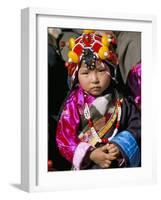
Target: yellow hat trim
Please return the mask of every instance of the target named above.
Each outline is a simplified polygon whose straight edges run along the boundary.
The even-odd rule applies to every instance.
[[[79,59],[77,54],[73,51],[69,51],[68,56],[68,58],[72,60],[72,62],[77,63],[78,63]]]
[[[74,38],[70,38],[69,41],[69,49],[72,50],[75,45],[75,39]]]
[[[89,29],[87,30],[82,31],[86,34],[94,33],[96,31]]]
[[[104,60],[108,57],[107,56],[106,54],[107,54],[109,50],[107,46],[102,46],[99,50],[98,54],[101,59]]]
[[[101,39],[102,44],[105,46],[109,47],[109,41],[107,35],[103,35]]]

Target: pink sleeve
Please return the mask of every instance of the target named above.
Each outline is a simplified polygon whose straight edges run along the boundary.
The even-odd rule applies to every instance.
[[[79,143],[79,140],[77,135],[78,133],[78,129],[80,121],[79,116],[75,102],[73,100],[69,99],[66,103],[61,115],[57,128],[56,137],[57,144],[61,153],[68,161],[72,162],[73,156],[76,148]]]
[[[66,103],[62,112],[60,119],[58,123],[56,135],[56,139],[58,147],[61,153],[68,161],[72,163],[75,168],[75,169],[79,170],[82,162],[87,152],[91,146],[90,144],[83,142],[80,141],[78,137],[78,133],[80,122],[80,118],[78,110],[78,104],[80,104],[81,100],[81,92],[80,94],[79,90],[77,94],[72,93]]]

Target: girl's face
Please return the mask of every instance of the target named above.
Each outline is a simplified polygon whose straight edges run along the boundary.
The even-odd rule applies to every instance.
[[[110,76],[110,72],[109,67],[105,64],[98,60],[96,60],[96,67],[92,70],[87,68],[85,64],[82,62],[81,66],[78,72],[78,79],[81,87],[88,93],[94,96],[98,96],[100,95],[109,87],[111,79]]]

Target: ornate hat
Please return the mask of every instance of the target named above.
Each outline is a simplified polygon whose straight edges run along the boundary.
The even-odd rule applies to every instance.
[[[71,85],[71,87],[73,83],[77,74],[79,68],[82,62],[84,62],[88,68],[92,69],[95,68],[95,63],[97,59],[99,59],[105,62],[113,68],[114,71],[118,64],[118,59],[116,54],[114,50],[114,46],[116,46],[116,38],[111,34],[104,34],[103,36],[97,35],[96,35],[95,31],[89,30],[84,30],[84,31],[81,36],[75,39],[74,38],[70,38],[69,43],[69,47],[70,51],[68,53],[68,60],[65,65],[67,67]]]

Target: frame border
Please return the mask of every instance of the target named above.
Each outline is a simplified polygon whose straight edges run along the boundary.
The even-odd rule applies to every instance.
[[[26,8],[21,10],[21,73],[21,189],[29,192],[42,190],[38,184],[38,174],[37,170],[38,156],[37,140],[38,136],[37,129],[37,124],[36,122],[38,113],[37,102],[37,53],[37,44],[36,46],[37,38],[37,15],[43,15],[62,16],[78,18],[87,18],[87,16],[93,16],[88,18],[97,19],[103,19],[120,20],[133,21],[152,22],[152,31],[153,39],[152,44],[153,48],[153,52],[155,52],[154,50],[156,42],[156,37],[153,36],[156,34],[156,17],[152,15],[140,15],[130,14],[106,13],[100,12],[102,13],[83,11],[55,10],[46,8]],[[154,159],[153,168],[153,178],[156,179],[156,163],[153,152],[153,161]],[[152,57],[155,57],[155,53],[153,53]]]

